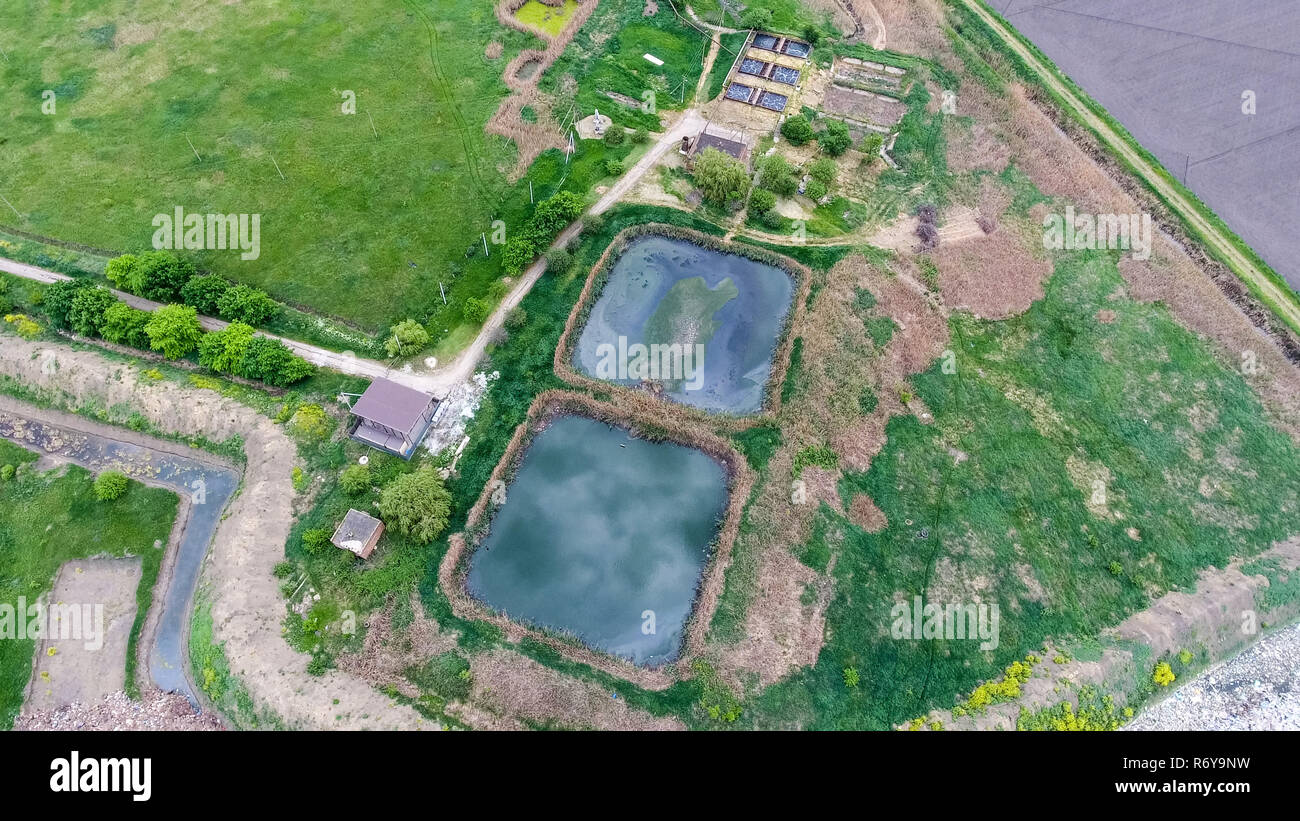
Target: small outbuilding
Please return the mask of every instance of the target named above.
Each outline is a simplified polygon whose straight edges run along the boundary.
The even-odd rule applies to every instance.
[[[354,420],[351,430],[352,438],[405,459],[409,459],[431,425],[438,403],[433,396],[383,378],[376,378],[350,409]]]
[[[384,525],[382,521],[361,511],[349,509],[343,520],[338,526],[330,540],[338,548],[347,550],[364,559],[372,554],[384,530]]]
[[[725,133],[713,126],[707,126],[696,138],[692,155],[696,158],[702,151],[708,148],[713,148],[731,156],[743,162],[748,163],[749,157],[749,147],[740,133],[729,131]]]

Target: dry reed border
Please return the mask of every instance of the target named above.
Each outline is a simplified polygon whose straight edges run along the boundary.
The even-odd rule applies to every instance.
[[[606,392],[639,409],[655,408],[658,414],[707,425],[711,428],[738,431],[775,418],[780,409],[782,387],[788,371],[794,336],[791,329],[802,322],[812,278],[810,270],[793,259],[756,246],[729,243],[719,238],[690,229],[659,223],[647,223],[627,228],[616,235],[592,269],[565,326],[554,355],[553,368],[555,375],[571,385],[593,391]],[[634,239],[655,235],[687,241],[699,247],[744,257],[780,269],[794,280],[795,286],[792,302],[780,329],[774,351],[761,409],[753,414],[737,415],[712,412],[680,403],[667,398],[658,398],[646,391],[593,378],[579,372],[571,364],[577,337],[576,330],[584,325],[607,280],[616,260]]]
[[[623,409],[582,394],[561,390],[541,392],[530,405],[526,418],[516,429],[506,449],[469,514],[463,531],[452,536],[438,572],[439,582],[458,618],[482,620],[500,627],[513,642],[528,636],[569,658],[651,690],[664,690],[680,678],[689,677],[691,662],[703,653],[708,626],[716,609],[745,506],[752,491],[756,476],[745,460],[728,441],[711,432],[645,412],[645,408]],[[488,507],[496,481],[507,483],[513,478],[531,441],[552,419],[566,415],[584,416],[640,434],[653,441],[670,441],[700,450],[722,463],[727,473],[729,497],[725,516],[708,563],[703,571],[693,608],[685,626],[682,648],[677,661],[658,668],[640,667],[626,660],[586,646],[573,637],[539,629],[512,620],[470,596],[466,587],[469,559],[488,533],[490,518]]]
[[[520,22],[513,15],[528,0],[501,0],[494,7],[495,16],[501,25],[538,38],[547,44],[545,50],[525,49],[506,65],[502,79],[511,93],[504,99],[485,125],[485,133],[501,136],[514,142],[518,151],[515,165],[509,177],[512,181],[519,179],[538,156],[548,149],[564,150],[564,136],[552,120],[550,98],[538,89],[538,84],[542,76],[562,54],[579,30],[596,10],[599,0],[577,0],[578,6],[565,28],[555,37]],[[518,77],[518,72],[525,64],[536,61],[539,65],[535,73],[527,80]],[[522,119],[522,110],[526,105],[537,109],[537,122],[531,123]],[[547,5],[558,6],[560,0],[540,0]]]

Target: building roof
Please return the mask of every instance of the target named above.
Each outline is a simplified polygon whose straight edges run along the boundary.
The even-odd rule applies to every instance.
[[[434,400],[432,396],[383,378],[376,378],[352,407],[353,414],[369,421],[397,430],[409,432],[416,428],[421,416]]]
[[[699,137],[696,144],[696,152],[700,153],[706,148],[712,147],[737,159],[744,159],[746,145],[740,141],[731,140],[712,134],[702,133]]]
[[[354,509],[349,509],[343,520],[338,526],[331,538],[331,542],[336,546],[350,551],[356,554],[361,555],[383,525],[380,520],[365,513]]]

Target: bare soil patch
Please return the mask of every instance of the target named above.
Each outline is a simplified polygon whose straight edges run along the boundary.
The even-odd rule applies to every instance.
[[[77,608],[80,612],[69,620],[69,613],[59,620],[57,628],[60,634],[47,636],[37,643],[34,669],[24,706],[25,711],[44,712],[67,706],[76,702],[96,702],[124,688],[128,639],[137,610],[136,595],[142,572],[139,556],[121,559],[103,557],[68,561],[63,565],[45,602],[46,608],[64,606]],[[102,607],[102,635],[94,636],[86,631],[99,629],[95,617],[96,607]],[[90,615],[90,624],[77,621]],[[80,637],[73,638],[73,630],[80,630]],[[62,637],[62,631],[68,631],[68,638]]]

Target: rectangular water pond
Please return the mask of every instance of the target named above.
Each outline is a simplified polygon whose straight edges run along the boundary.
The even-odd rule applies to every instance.
[[[781,269],[741,256],[698,246],[685,240],[652,235],[632,240],[615,263],[597,300],[593,305],[574,350],[573,367],[589,376],[627,386],[647,386],[678,402],[714,412],[745,414],[760,411],[777,343],[792,301],[795,286],[791,276]]]
[[[798,81],[800,74],[799,70],[781,66],[775,66],[770,77],[775,81],[790,85],[796,85]]]
[[[733,82],[728,87],[725,95],[727,99],[747,102],[753,91],[752,87]]]
[[[768,91],[763,91],[757,103],[758,106],[774,111],[780,112],[784,110],[788,100],[787,96]]]
[[[589,646],[645,666],[658,666],[676,660],[704,568],[727,504],[727,479],[723,465],[702,451],[678,444],[637,439],[626,430],[581,416],[563,415],[555,419],[532,440],[485,539],[471,557],[466,587],[472,596],[520,622],[574,635]]]

